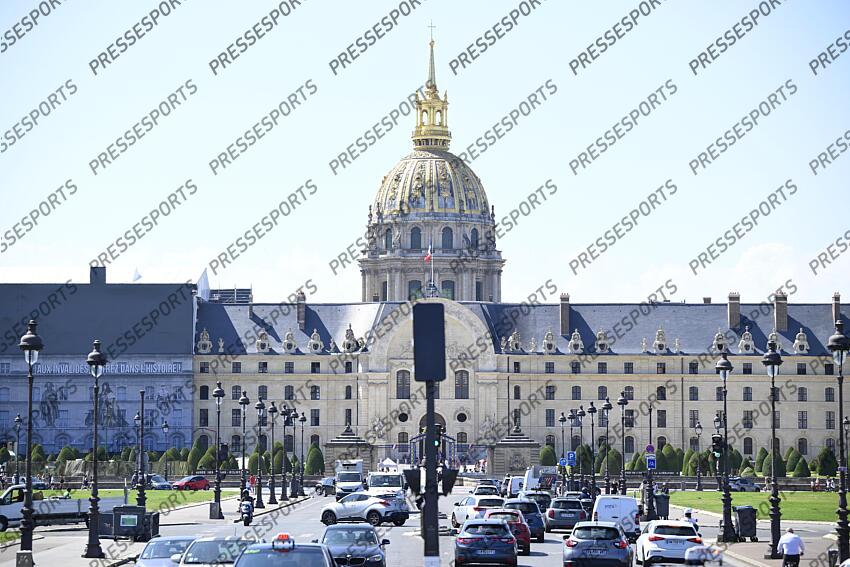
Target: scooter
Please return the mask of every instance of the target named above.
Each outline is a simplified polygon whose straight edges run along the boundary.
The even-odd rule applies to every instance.
[[[249,526],[253,518],[253,509],[254,511],[253,503],[249,500],[243,500],[240,504],[240,510],[241,518],[243,522],[244,526]]]

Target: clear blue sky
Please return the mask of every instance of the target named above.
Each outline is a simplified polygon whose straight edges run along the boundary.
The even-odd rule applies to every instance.
[[[363,231],[369,205],[384,174],[410,150],[411,116],[336,176],[327,163],[425,80],[429,21],[435,22],[438,88],[448,90],[454,151],[458,153],[550,78],[559,91],[472,164],[501,217],[550,177],[560,190],[498,243],[507,261],[503,276],[503,300],[519,300],[551,277],[575,301],[639,301],[670,277],[680,288],[674,299],[724,298],[730,289],[741,291],[743,302],[758,301],[791,277],[800,289],[791,301],[825,301],[849,279],[850,261],[843,255],[815,278],[807,263],[848,228],[846,209],[850,151],[815,178],[807,163],[850,128],[850,50],[814,77],[807,64],[850,27],[850,5],[841,1],[785,2],[696,77],[687,64],[758,2],[665,2],[576,77],[569,61],[635,7],[638,2],[545,2],[456,77],[449,62],[520,3],[426,1],[336,77],[328,62],[400,3],[393,1],[308,0],[216,77],[207,63],[278,3],[188,0],[95,77],[88,62],[158,4],[154,2],[65,2],[1,55],[0,137],[69,78],[79,90],[0,156],[0,231],[5,232],[70,177],[79,190],[0,256],[0,282],[87,280],[89,260],[190,177],[199,191],[108,268],[108,281],[130,281],[137,268],[144,282],[195,280],[214,256],[310,177],[319,189],[305,204],[210,283],[215,287],[254,286],[256,300],[277,301],[310,277],[318,285],[317,301],[359,301],[360,272],[351,266],[335,278],[327,264]],[[206,164],[286,96],[311,78],[319,92],[217,177]],[[789,177],[799,191],[710,266],[694,277],[687,263]],[[590,266],[574,276],[568,262],[668,178],[674,180],[679,191]],[[99,176],[92,175],[88,162],[189,78],[198,91]],[[693,176],[687,163],[789,78],[799,90],[707,169]],[[669,78],[679,90],[577,177],[568,162]],[[0,6],[0,33],[4,33],[36,6],[36,1],[8,1]]]

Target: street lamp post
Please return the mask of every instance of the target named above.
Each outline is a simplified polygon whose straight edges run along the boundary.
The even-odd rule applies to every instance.
[[[262,497],[262,473],[265,450],[261,443],[263,422],[265,417],[266,408],[262,398],[259,398],[255,405],[257,412],[257,429],[258,433],[257,438],[257,454],[258,452],[257,466],[258,472],[256,486],[256,498],[255,507],[260,509],[265,507]]]
[[[838,519],[836,528],[840,563],[850,558],[850,527],[848,525],[847,488],[847,464],[845,448],[845,434],[843,426],[844,417],[843,406],[843,363],[847,352],[850,348],[850,339],[843,332],[843,323],[840,319],[835,322],[835,334],[829,338],[828,347],[832,353],[838,366],[838,388],[839,430],[839,502],[837,511]]]
[[[582,454],[583,452],[581,450],[584,444],[583,437],[583,419],[586,415],[583,405],[579,405],[579,409],[576,413],[578,420],[578,424],[580,431],[580,442],[579,449]],[[583,468],[583,460],[580,454],[576,455],[579,460],[579,464],[580,482],[583,488],[585,484],[585,476]]]
[[[844,415],[843,422],[844,436],[845,452],[845,456],[847,453],[847,448],[848,438],[850,438],[850,417]]]
[[[99,525],[98,468],[98,423],[99,379],[103,374],[108,360],[101,352],[101,343],[98,339],[93,344],[93,349],[86,359],[89,366],[91,374],[94,379],[93,400],[94,407],[93,416],[93,480],[90,500],[88,534],[88,540],[82,558],[105,558],[104,553],[101,548],[98,535]]]
[[[558,420],[560,424],[561,430],[562,443],[561,462],[566,463],[565,448],[565,424],[567,419],[563,411]],[[566,466],[565,464],[561,466],[562,486],[565,493],[567,489],[566,480]]]
[[[626,495],[626,485],[625,462],[626,449],[625,440],[625,408],[628,404],[628,400],[625,395],[624,390],[617,400],[617,404],[621,409],[621,446],[622,448],[620,478],[620,495]]]
[[[281,472],[282,478],[281,484],[280,501],[283,502],[288,501],[287,488],[287,479],[286,464],[288,460],[288,453],[286,445],[286,432],[290,415],[290,408],[284,403],[280,411],[282,417],[283,441],[283,449],[282,468]]]
[[[715,461],[715,479],[718,492],[722,490],[721,476],[720,475],[721,460],[718,456]],[[715,430],[718,435],[720,435],[721,423],[721,416],[719,412],[715,416],[713,421]]]
[[[250,403],[249,399],[243,389],[240,399],[237,401],[241,407],[242,435],[241,451],[242,453],[242,463],[240,479],[240,494],[246,490],[247,480],[247,473],[245,457],[246,457],[247,445],[246,433],[247,407]]]
[[[212,395],[215,401],[216,409],[216,434],[215,465],[216,469],[214,487],[214,501],[215,505],[210,509],[210,519],[223,519],[223,514],[221,510],[221,459],[220,461],[221,443],[220,431],[221,425],[221,407],[225,393],[219,380],[217,386],[213,391]]]
[[[695,429],[697,436],[698,441],[697,444],[697,467],[696,474],[697,472],[696,491],[702,491],[701,470],[701,437],[703,430],[700,422],[697,422]]]
[[[596,446],[595,429],[595,414],[597,413],[597,409],[594,405],[594,401],[590,401],[587,412],[590,416],[591,422],[591,491],[592,499],[595,500],[596,496],[596,480],[595,476],[596,472],[595,459]]]
[[[290,424],[292,427],[292,446],[293,458],[297,458],[297,446],[296,444],[297,424],[299,416],[298,411],[293,407],[290,412]],[[298,472],[294,467],[291,460],[290,465],[292,477],[290,484],[290,495],[296,497],[300,494],[300,490],[298,490]]]
[[[164,472],[164,477],[167,482],[168,480],[168,438],[169,426],[167,420],[164,420],[161,426],[163,433],[165,441],[164,463],[165,467]]]
[[[570,433],[571,445],[571,451],[576,451],[573,449],[574,437],[574,429],[576,425],[578,419],[575,409],[570,409],[569,412]],[[570,466],[570,490],[574,490],[575,474],[575,466]]]
[[[763,558],[772,559],[778,559],[783,556],[778,549],[781,528],[780,523],[781,516],[779,495],[776,472],[776,468],[778,456],[777,451],[775,408],[776,398],[775,379],[783,361],[777,350],[777,342],[771,340],[767,343],[768,350],[763,357],[762,362],[770,379],[771,427],[771,495],[769,499],[770,504],[771,534],[771,540]]]
[[[604,411],[605,423],[605,462],[605,493],[610,495],[609,457],[610,451],[609,424],[609,413],[613,406],[608,398],[607,397],[601,409]]]
[[[268,502],[270,505],[274,505],[278,504],[275,493],[275,473],[274,464],[275,442],[275,434],[276,416],[278,411],[274,401],[272,401],[267,413],[271,415],[271,423],[270,428],[271,432],[270,469],[269,494]]]
[[[729,458],[728,435],[727,382],[730,373],[734,370],[728,358],[727,353],[723,352],[720,359],[716,364],[716,368],[723,382],[722,392],[723,396],[723,444],[721,456],[722,460],[722,465],[723,494],[722,498],[723,508],[723,530],[718,536],[717,541],[730,543],[736,541],[736,537],[732,523],[731,512],[732,500],[729,483]],[[774,414],[770,417],[774,420]]]
[[[22,420],[20,414],[17,414],[14,421],[15,424],[14,427],[16,435],[15,456],[15,484],[20,483],[19,468],[20,437],[20,432]]]
[[[28,324],[27,332],[20,340],[19,347],[24,354],[28,370],[27,440],[25,471],[26,476],[25,483],[25,498],[22,510],[21,533],[21,547],[17,557],[17,565],[32,565],[32,546],[34,525],[32,495],[32,460],[31,455],[32,451],[33,419],[33,366],[37,362],[39,353],[44,346],[42,340],[36,331],[37,323],[31,319]]]
[[[305,496],[304,485],[304,478],[305,466],[304,457],[305,459],[304,450],[304,427],[307,420],[306,416],[306,412],[302,410],[299,420],[301,427],[301,454],[299,463],[300,475],[299,486],[300,496]]]
[[[653,476],[652,471],[647,465],[647,480],[646,497],[647,511],[646,509],[647,519],[651,521],[656,519],[655,508],[654,493]],[[649,431],[649,438],[648,445],[652,445],[652,417],[653,407],[651,402],[648,409]]]
[[[134,422],[138,430],[138,455],[137,464],[138,468],[137,475],[137,495],[136,500],[137,506],[146,507],[146,503],[145,484],[146,484],[144,460],[144,401],[145,391],[140,389],[140,409],[134,418]]]

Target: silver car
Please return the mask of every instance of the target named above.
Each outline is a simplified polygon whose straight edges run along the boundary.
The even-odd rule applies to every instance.
[[[140,554],[135,564],[136,567],[174,567],[174,563],[171,558],[174,555],[180,554],[181,556],[188,546],[196,539],[195,536],[168,536],[166,537],[157,537],[148,542]]]
[[[578,522],[570,535],[564,537],[563,560],[563,567],[579,567],[590,564],[594,567],[628,567],[632,564],[633,552],[626,536],[618,524],[611,522]]]
[[[570,498],[554,498],[550,504],[550,506],[543,515],[544,522],[546,533],[558,529],[570,530],[579,522],[587,520],[588,515],[582,504],[578,499]]]

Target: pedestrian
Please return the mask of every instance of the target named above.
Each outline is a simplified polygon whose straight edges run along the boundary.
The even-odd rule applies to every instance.
[[[251,474],[249,477],[249,484],[251,492],[252,492],[253,494],[256,481],[256,479],[255,475]]]
[[[777,550],[783,554],[783,567],[798,567],[800,558],[805,553],[805,547],[803,541],[799,536],[795,534],[793,528],[789,527],[784,535],[780,539],[777,546]]]
[[[681,520],[692,524],[697,531],[699,530],[698,522],[693,516],[693,512],[691,508],[687,508],[684,512],[684,518]]]

